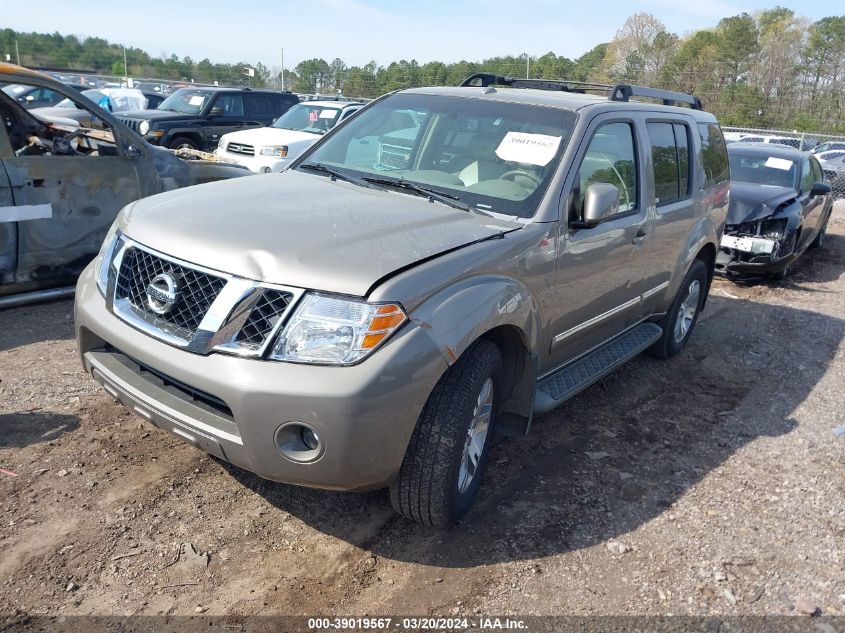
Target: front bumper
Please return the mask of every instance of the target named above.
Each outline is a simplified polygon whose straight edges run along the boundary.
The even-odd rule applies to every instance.
[[[292,163],[295,157],[291,157],[281,158],[265,156],[251,156],[223,151],[218,148],[214,153],[218,156],[234,162],[247,168],[256,173],[282,172],[285,168]]]
[[[217,353],[204,356],[178,349],[145,335],[111,314],[96,286],[92,264],[83,273],[77,286],[75,312],[77,338],[83,365],[110,394],[150,422],[209,453],[271,480],[328,489],[359,490],[384,487],[398,472],[414,426],[431,391],[449,365],[426,331],[409,322],[382,348],[360,364],[349,367],[312,366],[244,358]],[[279,426],[291,420],[306,423],[317,432],[323,443],[323,453],[311,463],[292,462],[277,451],[274,435]]]
[[[727,232],[732,227],[726,227],[726,234],[723,236],[720,250],[717,255],[715,265],[715,273],[732,278],[771,276],[783,272],[794,259],[795,235],[792,233],[779,240],[753,236],[746,237],[730,235]]]

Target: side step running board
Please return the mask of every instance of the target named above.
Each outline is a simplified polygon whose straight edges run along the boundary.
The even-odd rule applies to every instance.
[[[535,396],[534,414],[539,415],[553,409],[617,368],[655,343],[662,336],[662,328],[655,323],[643,323],[628,331],[576,361],[562,368],[539,382]]]

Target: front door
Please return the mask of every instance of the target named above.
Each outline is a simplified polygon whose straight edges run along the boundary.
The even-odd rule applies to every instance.
[[[244,100],[242,94],[233,94],[221,93],[216,96],[208,111],[208,125],[205,129],[206,136],[204,149],[210,151],[217,147],[220,137],[227,133],[237,131],[246,127],[246,117]]]
[[[3,288],[0,292],[18,292],[36,288],[70,284],[97,253],[106,232],[123,206],[149,192],[149,184],[141,184],[138,169],[148,161],[125,158],[120,143],[115,142],[114,131],[104,120],[104,129],[88,130],[60,124],[47,125],[32,116],[12,100],[4,100],[0,105],[6,124],[6,144],[0,146],[0,156],[15,209],[16,257],[14,273],[9,280],[9,257],[5,258],[3,284],[12,282],[13,288]],[[4,224],[0,248],[8,251],[11,243],[9,222]]]
[[[647,214],[642,185],[643,157],[636,142],[636,129],[633,119],[621,118],[616,114],[597,118],[588,131],[589,141],[578,162],[579,167],[571,183],[564,207],[569,220],[561,225],[566,233],[562,239],[558,272],[556,305],[550,334],[548,371],[623,331],[636,312],[642,289],[642,280],[636,278]],[[608,183],[618,187],[620,198],[618,213],[601,224],[591,228],[573,228],[581,218],[586,190],[593,183]]]

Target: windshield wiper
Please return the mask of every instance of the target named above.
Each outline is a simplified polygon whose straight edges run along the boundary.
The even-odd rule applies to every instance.
[[[467,212],[484,215],[488,215],[487,214],[473,206],[460,200],[458,196],[424,186],[402,179],[396,179],[372,177],[363,177],[368,182],[409,190],[435,201]]]
[[[349,173],[343,170],[328,166],[321,163],[305,163],[298,166],[300,168],[325,173],[331,176],[332,179],[340,179],[365,188],[374,188],[374,185],[367,179],[360,178]]]

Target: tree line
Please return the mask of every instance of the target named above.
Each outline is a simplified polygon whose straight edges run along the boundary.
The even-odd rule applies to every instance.
[[[807,131],[845,133],[845,15],[828,17],[813,22],[781,6],[751,15],[747,13],[723,18],[715,26],[680,36],[670,32],[658,18],[645,12],[629,16],[610,42],[601,43],[575,60],[549,52],[541,56],[509,55],[474,61],[419,63],[411,58],[380,65],[374,61],[362,66],[349,66],[341,59],[307,59],[282,74],[282,68],[244,62],[226,64],[162,54],[155,58],[139,48],[125,49],[129,76],[232,85],[245,85],[244,67],[255,68],[252,85],[288,89],[301,93],[341,93],[348,96],[372,98],[393,90],[424,85],[456,85],[471,74],[483,71],[512,76],[606,83],[636,83],[695,93],[724,125],[785,128]],[[20,33],[7,29],[0,32],[0,49],[13,53],[16,38],[25,65],[91,69],[101,73],[124,75],[123,48],[100,38],[80,39],[72,35]]]

